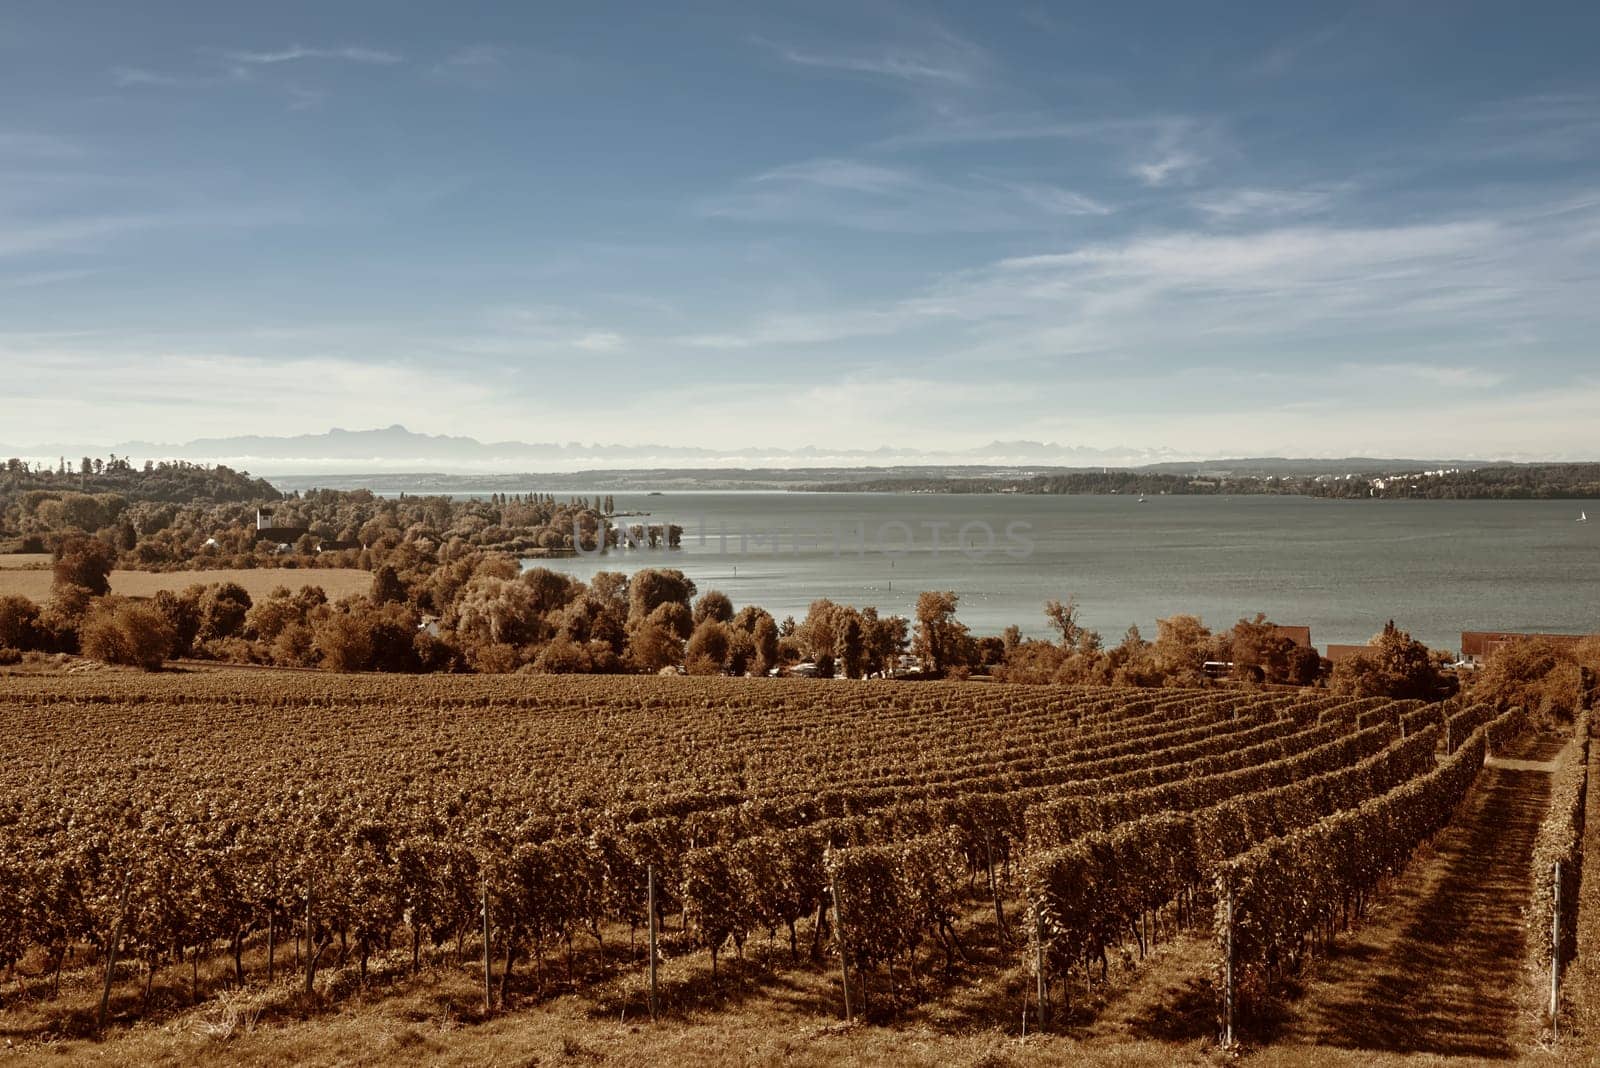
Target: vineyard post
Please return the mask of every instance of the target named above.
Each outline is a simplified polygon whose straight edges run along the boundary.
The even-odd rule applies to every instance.
[[[1235,1005],[1235,990],[1234,913],[1235,899],[1231,880],[1229,880],[1226,901],[1224,998],[1225,1020],[1224,1047],[1232,1047],[1234,1043]]]
[[[1049,1013],[1048,1009],[1044,943],[1045,930],[1042,913],[1036,904],[1034,909],[1035,917],[1036,982],[1037,992],[1039,1029],[1043,1031],[1048,1025]]]
[[[308,996],[313,993],[316,956],[314,952],[312,919],[314,876],[308,871],[307,878],[305,924],[305,963],[306,967],[305,992]]]
[[[1003,943],[1008,942],[1005,920],[1000,896],[998,883],[995,875],[992,844],[992,833],[986,830],[985,837],[987,876],[995,913],[998,938]]]
[[[846,1023],[853,1021],[849,987],[848,964],[848,957],[842,913],[840,903],[841,899],[836,878],[830,885],[833,907],[836,936],[839,945],[841,962],[841,977]]]
[[[658,1011],[658,971],[656,902],[654,869],[653,864],[647,866],[648,949],[649,955],[649,1009],[652,1022],[656,1022]]]
[[[125,876],[119,898],[118,913],[107,948],[107,956],[103,988],[97,1016],[96,1031],[104,1031],[112,985],[118,947],[127,911],[128,880]]]
[[[484,875],[482,885],[483,968],[484,996],[485,1015],[489,1015],[493,1013],[491,977],[490,934],[490,918],[487,874]]]
[[[1561,958],[1561,864],[1559,860],[1554,863],[1553,884],[1552,939],[1552,962],[1551,967],[1550,1012],[1552,1037],[1559,1037],[1558,1025],[1559,1009],[1559,993]]]

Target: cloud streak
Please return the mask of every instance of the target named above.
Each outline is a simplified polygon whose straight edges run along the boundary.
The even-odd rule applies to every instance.
[[[984,49],[940,27],[921,27],[917,33],[918,42],[900,42],[858,50],[821,50],[778,43],[762,37],[753,38],[754,43],[771,50],[791,65],[879,77],[898,81],[948,87],[970,88],[979,85],[990,62],[988,54]]]
[[[704,217],[739,221],[833,227],[892,233],[969,233],[1014,231],[1081,217],[1107,216],[1115,209],[1102,201],[1072,189],[1042,181],[1023,181],[974,173],[951,179],[936,179],[916,168],[848,158],[823,158],[786,165],[749,178],[723,194],[701,201],[699,211]]]
[[[391,65],[403,62],[404,57],[398,53],[362,46],[330,47],[309,47],[297,44],[283,49],[260,51],[238,50],[221,50],[220,55],[232,62],[255,66],[270,66],[307,60],[340,61],[371,65]]]

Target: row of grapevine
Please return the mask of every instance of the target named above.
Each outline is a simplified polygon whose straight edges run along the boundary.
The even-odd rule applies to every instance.
[[[1363,801],[1422,774],[1432,765],[1438,730],[1430,728],[1354,764],[1334,765],[1318,774],[1185,813],[1159,812],[1076,838],[1068,844],[1030,857],[1024,869],[1024,890],[1035,914],[1035,929],[1052,972],[1061,973],[1105,958],[1106,951],[1131,937],[1143,947],[1142,916],[1214,882],[1213,873],[1252,845]]]
[[[1125,791],[1096,791],[1032,805],[1027,812],[1027,839],[1030,849],[1036,851],[1066,844],[1089,831],[1105,830],[1144,815],[1168,811],[1191,811],[1234,797],[1289,783],[1305,776],[1361,760],[1385,748],[1394,737],[1394,728],[1380,724],[1352,734],[1336,736],[1314,747],[1277,758],[1209,774],[1196,774],[1167,784]]]
[[[1438,766],[1356,806],[1340,811],[1307,826],[1267,840],[1217,867],[1214,878],[1217,907],[1217,951],[1220,959],[1229,960],[1239,1004],[1248,1008],[1285,972],[1295,969],[1314,942],[1331,940],[1336,929],[1360,912],[1381,879],[1398,871],[1416,849],[1446,825],[1482,770],[1486,754],[1485,732],[1480,728]]]
[[[1554,774],[1548,813],[1538,829],[1533,849],[1534,896],[1526,919],[1536,968],[1548,975],[1558,939],[1561,955],[1554,968],[1559,975],[1577,952],[1577,900],[1583,872],[1583,842],[1588,781],[1589,712],[1580,712],[1575,729],[1575,745],[1564,751]],[[1554,878],[1557,863],[1560,867],[1559,897],[1563,904],[1559,926],[1555,924],[1557,885]],[[1559,931],[1559,939],[1552,938],[1552,931]]]

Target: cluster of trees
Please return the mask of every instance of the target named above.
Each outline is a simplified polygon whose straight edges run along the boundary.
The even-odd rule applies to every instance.
[[[1058,636],[1054,641],[1023,639],[1018,627],[1010,627],[1000,638],[1001,658],[993,673],[1006,681],[1032,683],[1087,684],[1147,686],[1200,686],[1215,675],[1206,670],[1206,664],[1230,664],[1229,672],[1240,681],[1309,686],[1323,678],[1327,667],[1315,650],[1298,644],[1262,615],[1240,621],[1229,631],[1214,634],[1198,616],[1182,614],[1158,620],[1155,641],[1147,640],[1137,626],[1130,627],[1119,644],[1106,648],[1099,633],[1081,625],[1076,602],[1047,601],[1044,612]]]
[[[805,618],[797,624],[790,618],[779,625],[785,659],[807,661],[814,663],[818,677],[860,678],[893,673],[906,650],[910,636],[910,621],[902,616],[881,616],[875,607],[860,609],[824,598],[812,602]],[[924,600],[939,595],[923,594]]]
[[[600,572],[588,584],[545,568],[522,569],[508,554],[471,553],[443,565],[415,556],[404,569],[388,562],[376,568],[369,593],[330,603],[319,586],[279,587],[257,602],[237,583],[194,584],[181,592],[164,591],[146,602],[111,596],[108,577],[117,555],[98,538],[78,536],[58,543],[51,601],[42,608],[23,597],[0,597],[0,650],[77,652],[112,663],[154,668],[171,658],[190,657],[282,666],[409,672],[472,670],[490,672],[531,671],[557,673],[686,670],[699,674],[766,673],[780,662],[778,625],[766,611],[752,605],[735,612],[729,597],[715,590],[697,597],[695,584],[676,569],[648,569],[636,573]]]
[[[129,501],[146,501],[185,504],[197,501],[224,502],[272,501],[282,496],[270,483],[222,465],[208,466],[179,461],[146,461],[137,467],[127,458],[113,455],[105,460],[85,456],[74,467],[63,457],[55,468],[14,458],[8,459],[0,471],[0,514],[9,503],[27,493],[99,495],[112,494]]]
[[[1553,722],[1572,722],[1583,709],[1592,708],[1600,694],[1600,637],[1590,637],[1578,642],[1560,642],[1544,637],[1532,637],[1505,644],[1496,650],[1471,681],[1472,701],[1490,704],[1501,710],[1521,708],[1531,716]]]
[[[39,487],[33,474],[22,470],[10,483],[0,483],[0,541],[16,552],[52,552],[65,540],[90,534],[113,549],[121,566],[144,570],[206,568],[342,566],[374,569],[399,550],[413,556],[444,562],[477,550],[533,555],[597,549],[603,537],[610,545],[676,546],[682,530],[660,525],[620,530],[606,522],[608,499],[558,501],[549,494],[497,494],[486,500],[419,497],[380,498],[368,491],[315,490],[283,497],[269,486],[231,475],[214,494],[204,489],[228,469],[161,468],[118,491],[86,492],[54,475]],[[270,525],[282,537],[264,537],[257,529],[257,510],[271,508]],[[170,485],[190,477],[190,497],[174,501]]]
[[[404,672],[661,673],[764,675],[781,666],[807,662],[818,676],[860,678],[895,674],[909,648],[922,676],[963,678],[977,671],[1013,683],[1192,687],[1206,684],[1221,663],[1240,682],[1303,685],[1324,681],[1351,695],[1433,699],[1449,692],[1437,657],[1391,624],[1373,640],[1370,652],[1343,662],[1329,676],[1326,662],[1260,615],[1215,634],[1192,614],[1158,620],[1156,640],[1146,641],[1135,626],[1114,648],[1080,623],[1076,601],[1048,601],[1044,613],[1057,634],[1050,640],[1024,639],[1015,625],[998,636],[975,637],[957,618],[959,596],[952,591],[924,591],[911,619],[819,598],[801,621],[776,619],[757,605],[736,606],[721,590],[704,591],[676,568],[597,573],[588,583],[541,566],[525,570],[508,554],[474,551],[439,559],[402,542],[374,572],[370,592],[331,603],[317,585],[280,586],[257,602],[237,583],[198,584],[142,602],[111,596],[108,578],[118,553],[99,537],[66,537],[57,544],[52,599],[42,608],[21,597],[0,598],[0,649],[78,652],[108,662],[154,668],[171,658],[192,657],[265,665]],[[1561,647],[1536,646],[1486,673],[1488,690],[1504,702],[1531,702],[1520,687],[1537,686],[1546,704],[1568,706],[1594,684]]]

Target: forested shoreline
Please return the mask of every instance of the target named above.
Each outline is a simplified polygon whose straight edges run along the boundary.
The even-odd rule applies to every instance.
[[[1087,494],[1211,496],[1258,495],[1297,496],[1338,499],[1426,499],[1430,500],[1537,499],[1600,499],[1600,463],[1571,464],[1509,465],[1470,469],[1405,472],[1355,472],[1283,476],[1223,473],[1181,474],[1132,469],[1116,469],[1019,476],[884,478],[809,484],[796,489],[805,492],[899,492],[910,493],[1070,495]]]

